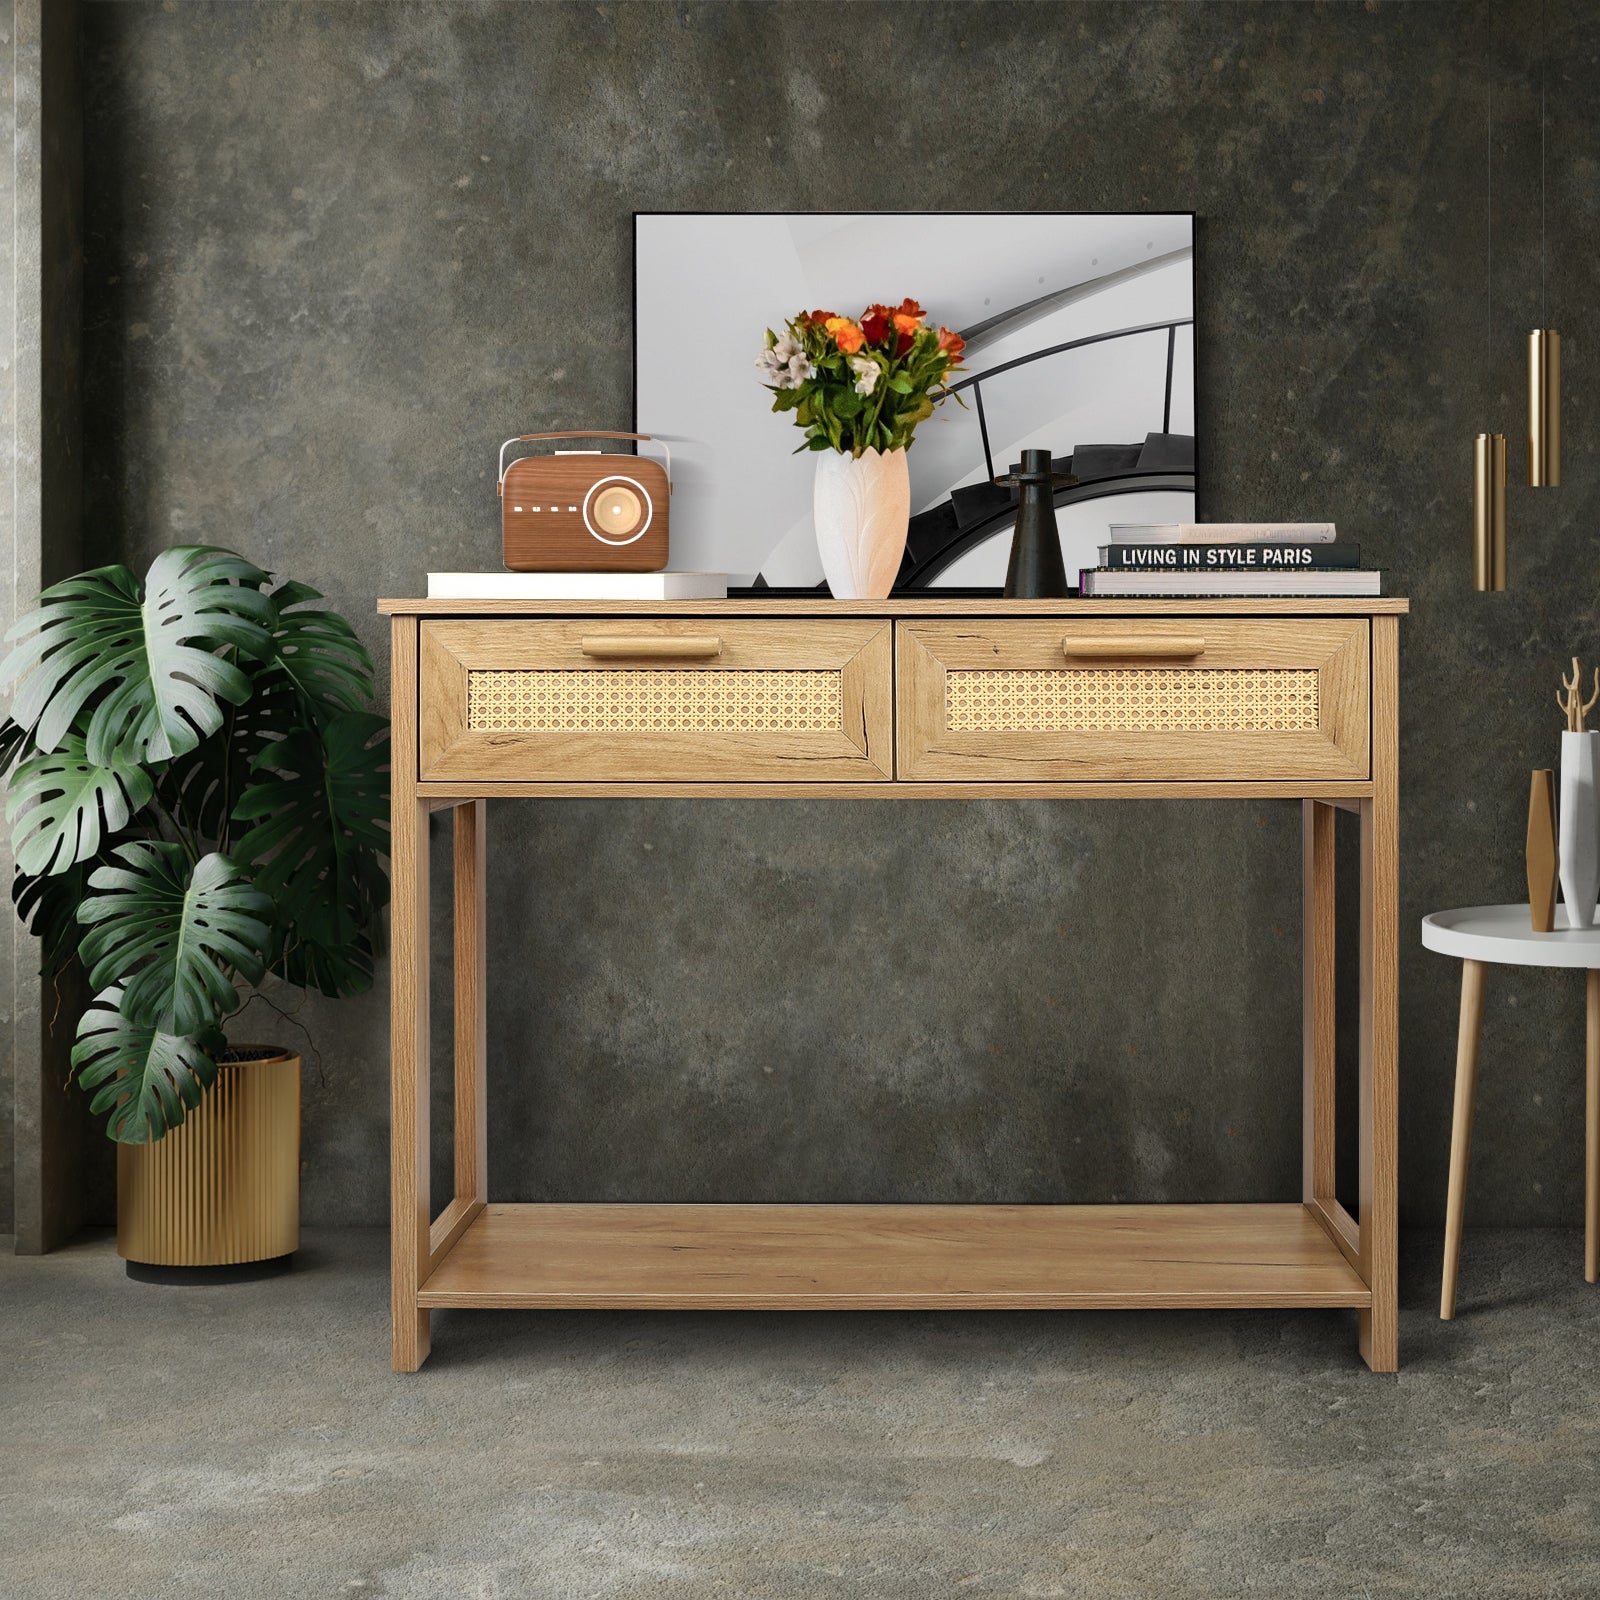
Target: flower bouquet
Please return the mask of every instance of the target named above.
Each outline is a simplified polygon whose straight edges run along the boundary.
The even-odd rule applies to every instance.
[[[908,296],[897,308],[874,303],[856,320],[818,309],[789,319],[780,335],[769,328],[757,365],[774,397],[772,411],[791,414],[806,438],[797,449],[820,453],[813,496],[819,551],[831,591],[836,598],[886,598],[900,566],[909,518],[909,482],[905,454],[917,428],[949,393],[948,376],[959,367],[965,342],[957,332],[928,324],[922,307]]]

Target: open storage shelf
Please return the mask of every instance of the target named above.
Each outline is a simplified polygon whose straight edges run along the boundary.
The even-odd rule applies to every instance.
[[[1307,1207],[1291,1203],[1223,1205],[490,1204],[476,1215],[417,1293],[421,1307],[741,1309],[995,1309],[1245,1307],[1369,1307],[1372,1293]]]

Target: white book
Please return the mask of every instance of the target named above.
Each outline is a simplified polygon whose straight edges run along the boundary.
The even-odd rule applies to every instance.
[[[1192,523],[1109,524],[1109,542],[1116,543],[1325,543],[1336,541],[1336,528],[1334,523]]]
[[[1309,569],[1260,571],[1234,570],[1165,570],[1087,569],[1080,574],[1080,593],[1085,597],[1174,595],[1188,597],[1375,597],[1381,595],[1381,571],[1357,569]]]
[[[498,571],[428,573],[428,599],[569,600],[692,600],[727,597],[728,575],[722,574],[679,572],[526,572]]]

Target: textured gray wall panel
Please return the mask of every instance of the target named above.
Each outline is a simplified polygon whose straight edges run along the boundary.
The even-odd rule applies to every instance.
[[[1197,213],[1203,514],[1335,518],[1418,607],[1403,631],[1403,1200],[1412,1218],[1441,1211],[1457,974],[1415,947],[1415,922],[1429,907],[1518,896],[1527,768],[1554,759],[1556,672],[1564,652],[1599,655],[1593,534],[1600,508],[1588,331],[1600,307],[1597,77],[1578,6],[1552,5],[1551,315],[1567,333],[1566,487],[1511,491],[1513,591],[1471,594],[1466,531],[1470,436],[1488,420],[1519,435],[1522,332],[1537,314],[1537,6],[1515,5],[89,5],[87,12],[89,538],[94,558],[141,562],[177,538],[224,542],[325,589],[381,649],[375,596],[419,592],[425,571],[496,563],[493,447],[512,430],[625,424],[630,412],[630,212],[639,209],[1194,209]],[[1298,1173],[1298,817],[1290,806],[610,804],[493,810],[493,1185],[500,1196],[1259,1197],[1293,1195]],[[1482,1221],[1573,1222],[1581,1212],[1582,986],[1557,974],[1506,974],[1491,983],[1472,1209]],[[386,993],[303,1008],[328,1074],[308,1073],[306,1217],[373,1222],[386,1215]],[[1484,63],[1496,70],[1497,361],[1492,399],[1484,378]],[[888,263],[884,293],[916,292],[916,262]],[[683,307],[685,358],[716,307]],[[265,1013],[249,1031],[296,1037]]]

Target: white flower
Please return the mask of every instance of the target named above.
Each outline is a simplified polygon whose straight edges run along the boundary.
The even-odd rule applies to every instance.
[[[849,364],[851,368],[857,375],[855,392],[863,396],[868,396],[873,392],[880,374],[880,367],[870,358],[858,355],[851,358]]]
[[[797,356],[804,356],[804,346],[790,334],[786,334],[777,340],[773,348],[773,353],[781,364],[790,365]]]
[[[812,376],[814,371],[812,364],[802,349],[796,346],[796,351],[788,361],[787,370],[792,387],[797,387]]]

